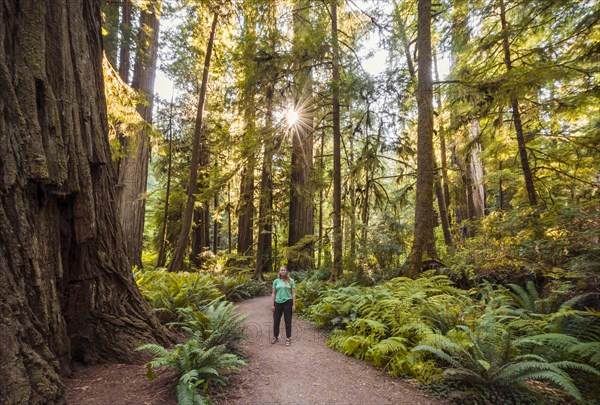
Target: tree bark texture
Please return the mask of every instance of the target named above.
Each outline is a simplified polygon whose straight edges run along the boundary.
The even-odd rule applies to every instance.
[[[203,112],[207,89],[211,58],[219,14],[215,12],[212,19],[211,29],[206,51],[198,105],[197,111],[192,149],[192,155],[190,165],[190,173],[185,210],[180,232],[176,246],[168,266],[168,271],[180,271],[183,265],[183,261],[190,239],[190,231],[194,212],[195,196],[197,192],[198,182],[198,170],[201,153],[201,144],[203,140]]]
[[[159,324],[137,289],[124,251],[114,202],[116,175],[110,156],[102,67],[101,19],[98,0],[67,1],[63,0],[31,1],[5,0],[0,9],[0,214],[0,404],[64,403],[61,377],[69,372],[70,361],[125,360],[132,358],[132,347],[149,340],[167,344],[167,332]]]
[[[123,137],[123,148],[126,152],[124,157],[119,161],[119,214],[126,252],[131,263],[141,268],[142,264],[141,260],[145,213],[145,196],[147,188],[148,169],[150,154],[150,138],[147,130],[136,133],[134,137]],[[146,8],[140,11],[140,26],[138,38],[138,45],[133,77],[132,87],[141,93],[147,103],[137,105],[137,111],[147,124],[151,125],[153,121],[152,115],[159,35],[159,18],[161,2],[157,0],[148,3]]]
[[[333,0],[331,9],[332,29],[332,86],[333,90],[332,98],[333,142],[333,249],[333,263],[332,280],[341,277],[343,272],[342,261],[342,229],[341,184],[341,139],[340,116],[340,70],[339,49],[337,19],[337,0]]]
[[[172,143],[172,131],[173,109],[173,104],[171,99],[167,136],[168,148],[168,155],[167,178],[165,199],[165,203],[163,211],[163,222],[161,227],[159,253],[157,261],[157,267],[164,267],[166,262],[166,251],[168,224],[168,216],[170,200],[170,195],[172,176],[172,164],[173,158],[172,154],[173,150]]]
[[[469,156],[469,174],[471,192],[470,192],[472,204],[472,218],[483,218],[485,214],[485,188],[483,176],[484,174],[483,165],[481,157],[482,151],[482,145],[477,139],[479,138],[480,132],[479,120],[472,120],[471,137],[471,144]]]
[[[270,273],[273,268],[272,245],[273,219],[273,179],[272,177],[273,157],[278,148],[279,149],[282,137],[274,134],[273,121],[273,106],[274,86],[269,84],[266,93],[267,115],[266,113],[265,133],[271,136],[266,137],[263,147],[264,152],[261,176],[259,203],[258,230],[256,261],[254,279],[263,280],[263,273]]]
[[[314,221],[313,182],[311,176],[313,161],[313,146],[314,112],[311,104],[313,88],[310,63],[314,62],[305,56],[306,52],[303,37],[310,34],[310,7],[305,0],[296,1],[296,10],[294,14],[294,39],[293,50],[297,71],[295,81],[296,86],[295,105],[299,118],[297,123],[291,128],[292,134],[291,176],[290,189],[289,226],[288,244],[289,250],[287,267],[289,271],[308,270],[314,268]]]
[[[238,209],[238,232],[237,251],[239,255],[248,256],[252,254],[253,236],[254,196],[254,173],[255,159],[251,151],[250,155],[241,175],[240,190],[240,197]]]
[[[409,276],[414,276],[421,271],[421,265],[424,255],[437,260],[433,228],[434,211],[433,206],[434,166],[433,129],[433,90],[432,67],[431,32],[431,0],[418,0],[418,38],[417,42],[418,52],[418,83],[417,96],[418,110],[417,171],[414,238],[409,260],[410,264]]]

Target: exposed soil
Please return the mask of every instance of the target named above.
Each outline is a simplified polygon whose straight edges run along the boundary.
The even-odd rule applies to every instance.
[[[414,386],[406,382],[389,377],[386,373],[366,363],[344,355],[326,346],[326,337],[305,321],[293,316],[292,346],[286,347],[284,342],[283,319],[279,343],[270,344],[272,329],[271,297],[267,296],[248,300],[238,305],[239,311],[250,314],[245,324],[249,337],[242,343],[247,353],[248,366],[239,373],[231,377],[229,387],[211,395],[217,405],[264,404],[444,404],[448,402],[429,397]],[[171,389],[175,374],[169,370],[162,371],[157,381],[149,382],[146,377],[146,370],[143,364],[135,365],[111,364],[75,369],[74,377],[66,381],[66,397],[69,404],[123,404],[166,405],[177,404]]]

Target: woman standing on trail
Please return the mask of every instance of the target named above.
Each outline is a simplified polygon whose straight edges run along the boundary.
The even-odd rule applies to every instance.
[[[278,340],[281,317],[283,313],[285,325],[286,339],[285,343],[287,347],[291,343],[292,319],[292,314],[295,310],[296,295],[295,284],[294,280],[290,278],[287,268],[283,265],[279,270],[278,278],[275,279],[273,283],[272,294],[273,303],[272,310],[274,314],[274,319],[273,336],[270,343],[275,344]]]

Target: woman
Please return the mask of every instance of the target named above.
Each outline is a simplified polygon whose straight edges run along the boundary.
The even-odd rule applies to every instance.
[[[296,293],[294,280],[290,278],[287,268],[283,265],[279,270],[278,278],[275,279],[273,283],[272,294],[273,303],[272,310],[274,314],[274,321],[273,336],[271,340],[272,345],[278,341],[280,324],[282,313],[284,317],[286,337],[285,343],[288,347],[291,343],[292,319],[292,314],[295,310]]]

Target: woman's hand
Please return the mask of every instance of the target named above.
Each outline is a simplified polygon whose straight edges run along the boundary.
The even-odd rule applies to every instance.
[[[293,302],[292,308],[292,312],[295,312],[296,308],[295,302],[294,304]]]
[[[272,309],[272,312],[275,312],[275,306],[274,303],[271,309]]]

